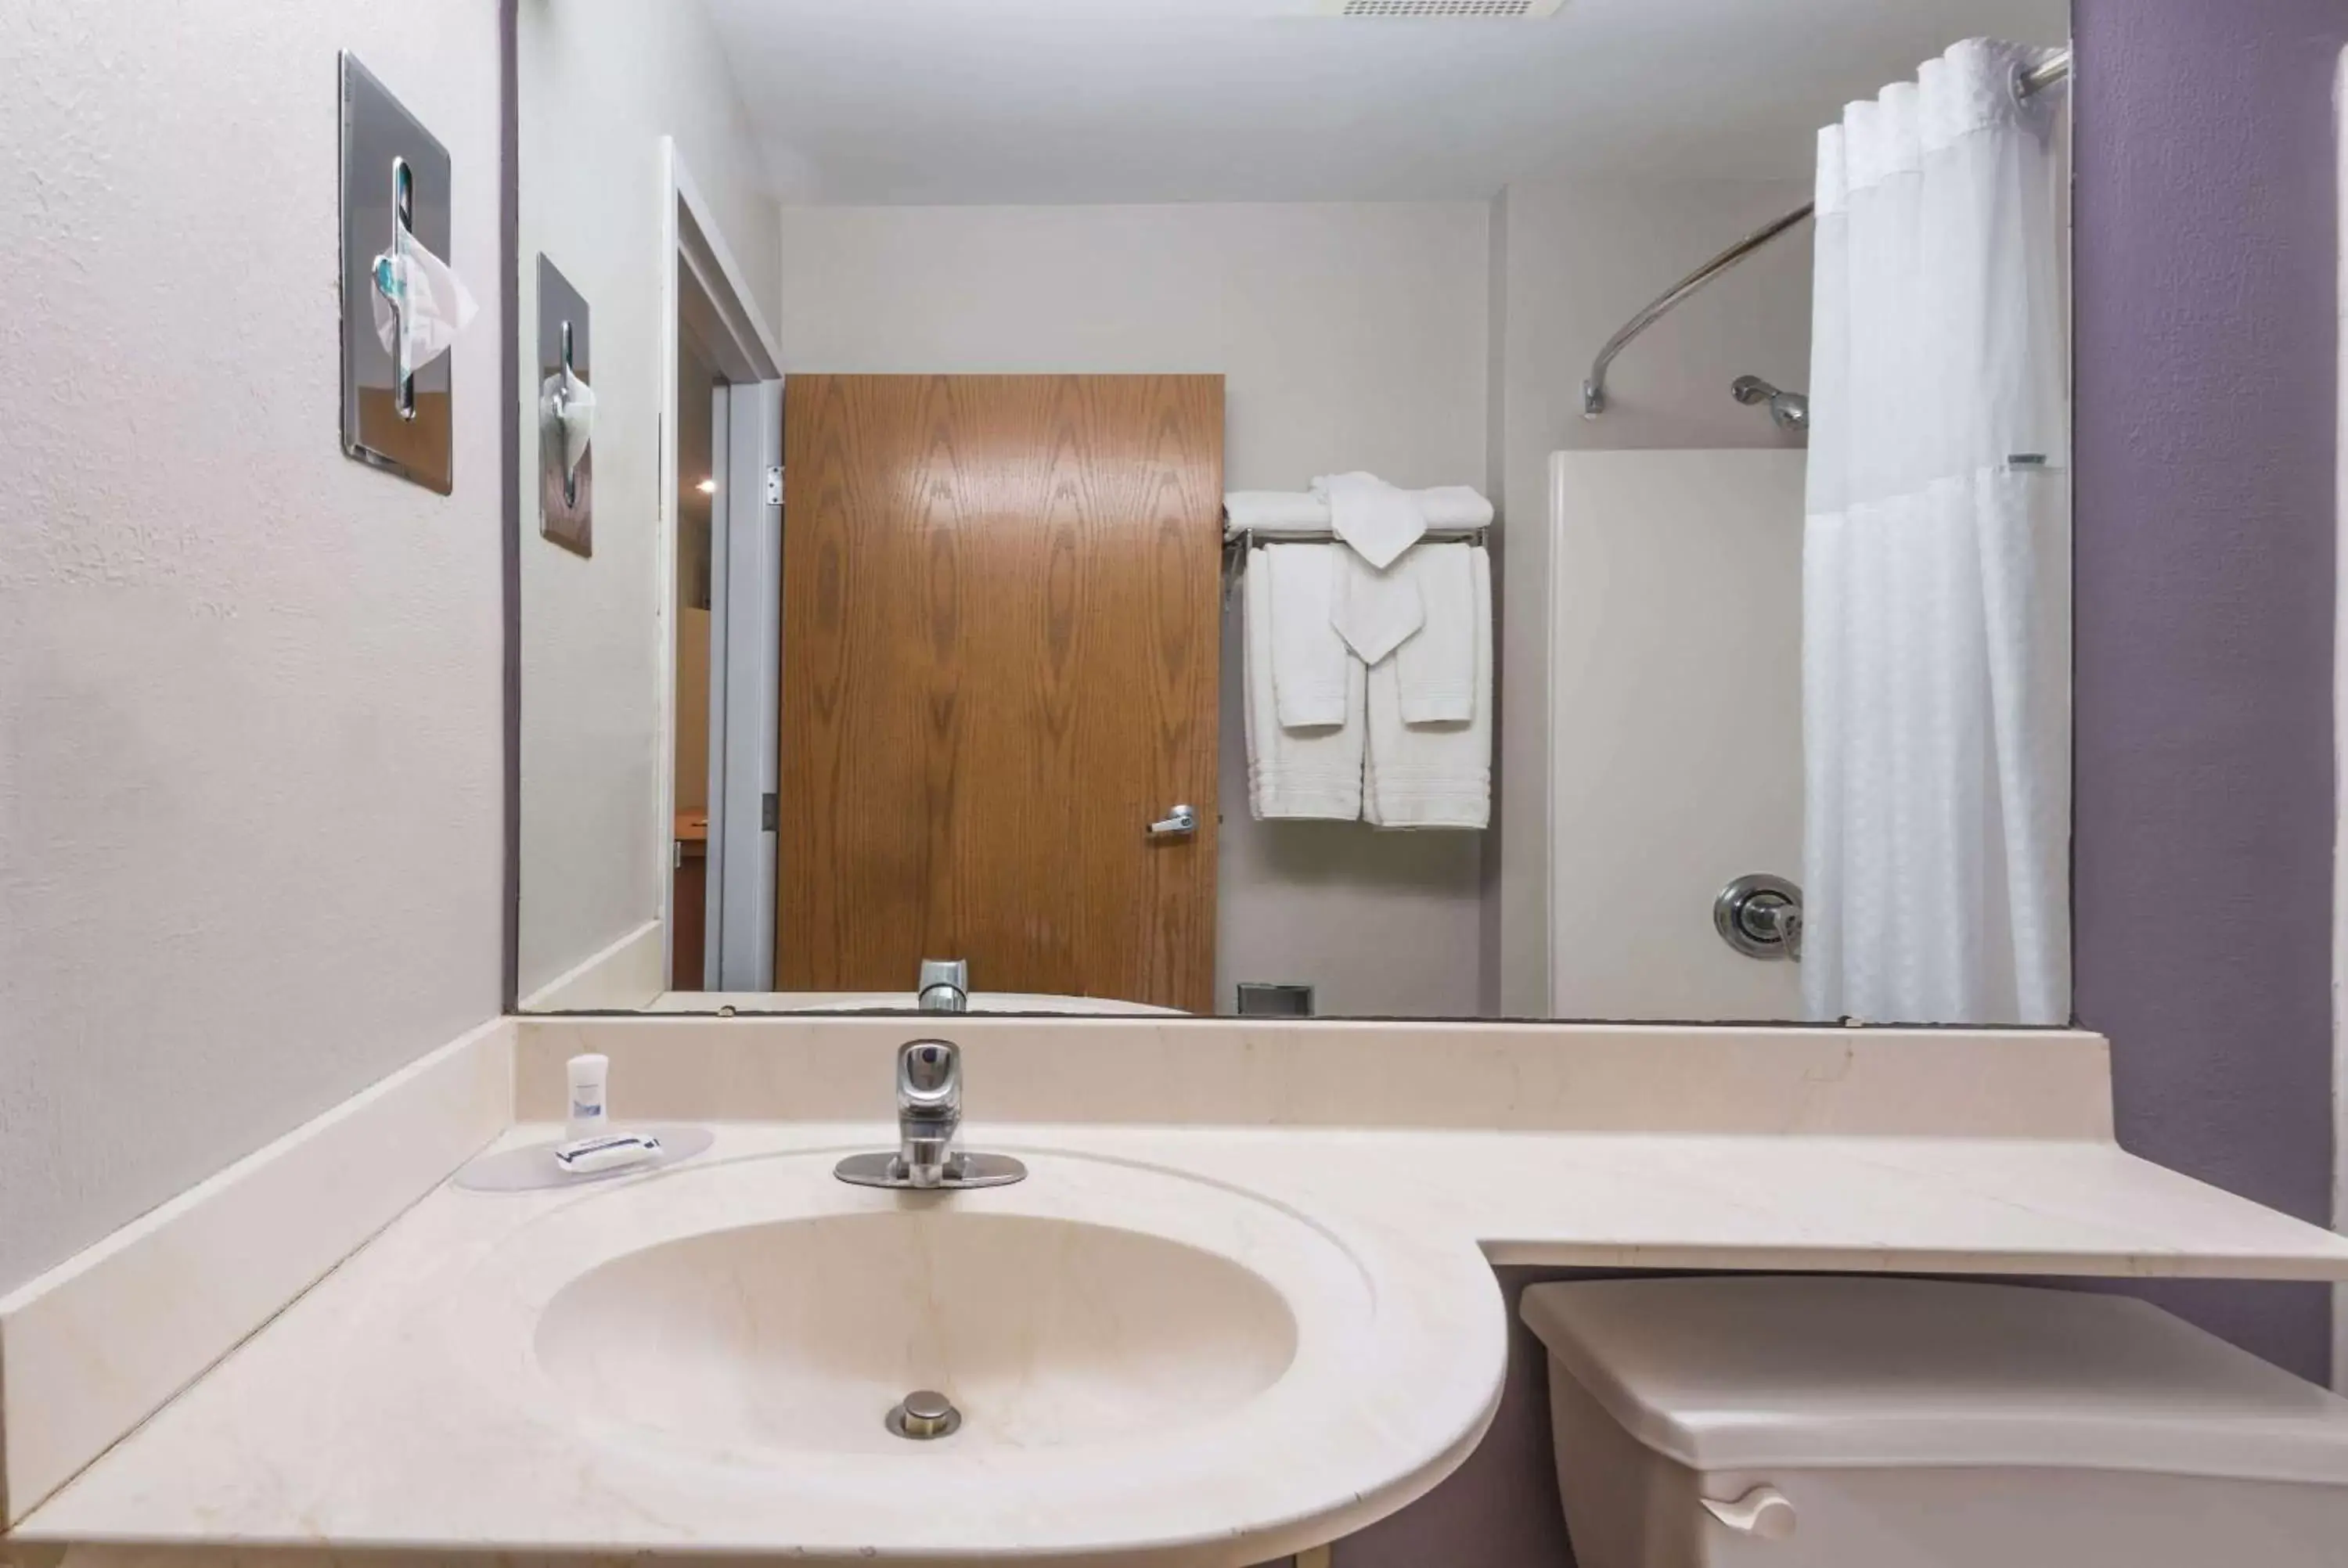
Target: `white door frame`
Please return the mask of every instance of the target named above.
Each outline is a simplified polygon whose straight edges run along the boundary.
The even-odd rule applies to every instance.
[[[655,670],[658,683],[656,869],[666,986],[674,989],[674,879],[677,557],[680,526],[676,499],[679,465],[674,431],[681,314],[690,302],[695,310],[701,331],[734,387],[754,386],[759,396],[735,401],[777,408],[770,438],[778,446],[781,354],[716,220],[672,138],[661,138],[662,304],[656,374],[664,438],[660,443]],[[746,825],[738,808],[726,822],[721,728],[729,712],[725,694],[734,648],[755,648],[758,628],[736,624],[729,638],[719,610],[720,531],[713,526],[711,851],[705,971],[687,983],[715,985],[724,913],[722,870],[751,857],[725,851],[759,828],[755,816]],[[757,492],[740,487],[735,452],[762,456],[766,443],[728,438],[734,432],[720,425],[729,461],[724,480],[735,497]],[[779,642],[769,634],[765,644],[778,657]]]
[[[767,808],[778,786],[781,547],[782,383],[764,379],[721,386],[713,394],[713,427],[722,456],[712,531],[708,893],[703,989],[729,991],[768,991],[774,985],[776,897],[775,831]]]

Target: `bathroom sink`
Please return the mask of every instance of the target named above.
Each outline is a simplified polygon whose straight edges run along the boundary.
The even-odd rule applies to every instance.
[[[1277,1382],[1296,1357],[1298,1320],[1278,1286],[1243,1264],[1189,1243],[1117,1225],[983,1210],[962,1194],[884,1209],[770,1220],[662,1242],[602,1264],[557,1293],[541,1318],[535,1346],[542,1368],[582,1407],[654,1433],[739,1449],[890,1451],[908,1442],[882,1423],[895,1401],[916,1389],[945,1392],[963,1419],[954,1446],[1032,1448],[1098,1443],[1142,1431],[1161,1436],[1239,1409]]]
[[[1278,1128],[1200,1131],[1177,1147],[1220,1146],[1227,1166],[1210,1173],[1148,1163],[1148,1133],[1043,1124],[972,1128],[971,1146],[1024,1161],[1028,1177],[1008,1187],[920,1191],[854,1186],[833,1175],[843,1156],[887,1145],[894,1123],[720,1123],[712,1148],[692,1161],[576,1187],[497,1192],[448,1184],[193,1389],[129,1443],[164,1467],[132,1471],[119,1503],[77,1481],[44,1505],[73,1538],[94,1505],[110,1521],[91,1540],[129,1540],[160,1516],[168,1538],[307,1554],[462,1554],[509,1563],[803,1563],[808,1568],[1249,1568],[1348,1534],[1420,1495],[1465,1459],[1495,1408],[1506,1368],[1508,1317],[1490,1268],[1473,1240],[1324,1201],[1358,1176],[1345,1160],[1317,1167],[1323,1185],[1254,1186],[1249,1162],[1278,1166],[1295,1134]],[[183,1527],[152,1501],[170,1488],[202,1501]],[[551,1127],[516,1127],[504,1149],[539,1145]],[[952,1410],[922,1415],[932,1389]]]
[[[958,1474],[996,1503],[1030,1480],[1042,1501],[1077,1473],[1114,1476],[1174,1461],[1213,1470],[1233,1436],[1293,1429],[1304,1442],[1330,1419],[1327,1390],[1363,1361],[1380,1325],[1371,1276],[1351,1246],[1286,1206],[1217,1183],[1138,1163],[1014,1146],[1031,1173],[1016,1186],[942,1193],[860,1189],[832,1178],[841,1146],[680,1167],[581,1195],[511,1233],[460,1288],[508,1327],[493,1337],[467,1332],[458,1353],[489,1357],[483,1373],[523,1362],[541,1393],[531,1399],[587,1440],[649,1459],[850,1491],[921,1464],[926,1486]],[[890,1415],[911,1393],[942,1393],[960,1417],[954,1431],[920,1440],[891,1428]]]

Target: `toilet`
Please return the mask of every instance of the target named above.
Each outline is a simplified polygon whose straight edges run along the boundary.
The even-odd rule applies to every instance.
[[[1520,1314],[1548,1348],[1555,1459],[1577,1568],[2338,1568],[2348,1563],[2348,1403],[2141,1301],[2115,1296],[1979,1284],[1818,1276],[1578,1281],[1528,1288]]]

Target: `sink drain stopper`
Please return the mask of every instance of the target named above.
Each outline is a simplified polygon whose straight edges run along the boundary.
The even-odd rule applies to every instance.
[[[890,1432],[912,1440],[930,1440],[951,1435],[962,1425],[962,1414],[942,1393],[927,1389],[911,1392],[888,1412],[884,1421]]]

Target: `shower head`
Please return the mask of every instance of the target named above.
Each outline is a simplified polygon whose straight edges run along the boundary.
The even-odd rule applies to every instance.
[[[1805,395],[1781,390],[1758,376],[1748,375],[1738,376],[1732,385],[1732,394],[1739,404],[1749,405],[1766,404],[1775,424],[1782,429],[1799,432],[1807,430],[1808,405]]]

